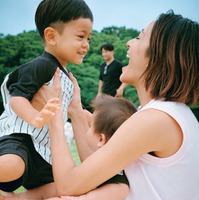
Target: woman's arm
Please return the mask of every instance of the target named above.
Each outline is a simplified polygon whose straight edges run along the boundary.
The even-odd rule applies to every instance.
[[[59,195],[80,195],[88,192],[115,175],[140,156],[148,152],[153,151],[156,144],[153,134],[155,128],[151,127],[143,126],[143,120],[148,121],[152,118],[151,113],[141,112],[135,114],[121,126],[106,144],[87,158],[83,163],[76,167],[70,154],[69,150],[65,141],[65,137],[63,127],[62,113],[60,109],[49,123],[49,128],[50,134],[52,155],[53,173],[54,175],[56,188]],[[85,115],[80,103],[76,106],[76,113],[73,117],[80,130],[85,131],[87,125],[88,127],[87,119],[85,119]]]
[[[68,114],[71,120],[72,126],[77,148],[79,155],[81,161],[85,160],[87,157],[93,153],[93,150],[89,148],[89,147],[85,138],[85,134],[86,134],[90,126],[91,119],[92,115],[92,113],[91,113],[85,109],[82,108],[81,98],[79,85],[78,84],[76,80],[70,72],[70,79],[73,81],[74,85],[74,94],[73,99],[68,109]],[[78,119],[77,117],[78,114]]]
[[[70,195],[75,196],[84,194],[94,189],[101,184],[115,175],[141,156],[149,152],[155,152],[155,154],[161,157],[165,157],[173,154],[178,148],[174,143],[173,137],[177,132],[181,134],[179,127],[173,119],[163,112],[153,109],[148,109],[138,112],[133,115],[121,125],[115,133],[106,144],[83,161],[80,165],[76,167],[71,156],[65,140],[65,136],[64,132],[63,123],[62,109],[59,109],[51,121],[49,123],[49,131],[51,142],[52,159],[54,179],[58,195]],[[77,126],[85,128],[88,124],[88,120],[84,120],[85,116],[82,108],[79,104],[75,110],[81,112],[76,112],[75,118]],[[176,147],[171,150],[171,145]]]
[[[84,194],[92,190],[119,172],[141,156],[149,152],[156,152],[160,155],[161,153],[166,152],[165,149],[169,149],[167,145],[172,143],[172,138],[167,134],[174,128],[173,121],[171,124],[171,119],[164,113],[153,109],[149,109],[135,114],[125,122],[121,126],[105,145],[95,152],[82,162],[79,166],[75,167],[72,160],[70,153],[64,141],[64,137],[63,130],[61,130],[61,125],[59,124],[61,116],[56,114],[49,127],[50,129],[50,134],[52,151],[53,171],[57,191],[59,195],[72,195],[72,196]],[[80,115],[78,113],[75,119],[81,123]]]

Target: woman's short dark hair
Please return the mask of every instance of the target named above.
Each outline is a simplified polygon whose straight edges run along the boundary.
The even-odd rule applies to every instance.
[[[156,99],[162,99],[169,101],[183,102],[189,105],[197,103],[199,98],[199,25],[198,23],[186,18],[184,18],[180,15],[177,15],[171,10],[165,14],[161,14],[155,22],[152,30],[149,48],[147,51],[147,56],[149,57],[149,61],[148,66],[144,74],[145,78],[145,85],[147,90],[150,90],[152,97]]]
[[[118,98],[105,94],[101,94],[101,95],[96,97],[91,103],[91,106],[95,112],[94,125],[94,129],[95,133],[103,133],[108,137],[106,138],[110,138],[123,122],[127,120],[130,116],[134,114],[137,110],[133,103],[131,101],[124,98]]]
[[[44,38],[44,31],[47,27],[51,27],[55,26],[55,23],[58,23],[57,27],[60,29],[57,31],[62,31],[63,25],[65,23],[81,18],[87,18],[91,20],[93,23],[93,16],[91,11],[87,4],[86,4],[84,0],[42,0],[38,6],[35,15],[35,22],[39,33],[42,38]]]

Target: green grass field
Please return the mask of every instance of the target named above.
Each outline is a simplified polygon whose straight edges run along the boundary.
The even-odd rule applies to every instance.
[[[80,161],[77,151],[75,142],[74,139],[72,143],[69,147],[69,148],[71,152],[71,153],[76,165],[77,165],[81,162]],[[16,193],[25,191],[26,190],[22,187],[19,188],[15,191]],[[0,194],[1,196],[1,191]]]

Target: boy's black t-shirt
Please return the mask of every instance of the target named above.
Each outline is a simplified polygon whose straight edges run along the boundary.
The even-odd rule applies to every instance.
[[[57,67],[59,67],[65,73],[67,73],[60,64],[58,60],[52,55],[49,53],[45,51],[42,55],[29,62],[24,64],[20,66],[15,70],[11,73],[9,74],[9,78],[6,85],[12,97],[13,96],[20,96],[25,98],[31,101],[34,95],[39,89],[42,85],[49,82],[52,78],[53,77]]]

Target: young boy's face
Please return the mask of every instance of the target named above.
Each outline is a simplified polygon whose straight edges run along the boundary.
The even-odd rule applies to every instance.
[[[63,31],[60,35],[57,31],[56,38],[56,40],[55,51],[54,51],[56,55],[55,55],[61,64],[65,66],[68,62],[70,62],[76,64],[81,64],[83,60],[89,49],[89,41],[91,37],[92,27],[92,23],[90,19],[84,18],[80,18],[76,20],[73,20],[65,24],[64,27]]]

